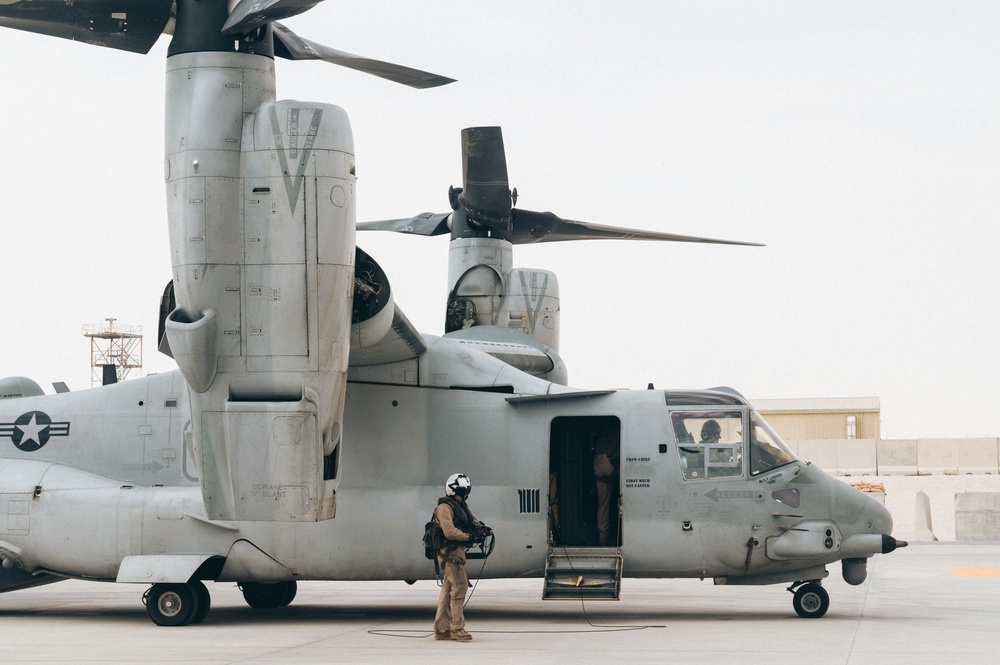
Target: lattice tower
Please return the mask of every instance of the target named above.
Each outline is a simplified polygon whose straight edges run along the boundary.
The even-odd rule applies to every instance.
[[[104,324],[83,325],[83,335],[91,339],[91,350],[92,386],[102,385],[104,365],[114,365],[118,381],[123,381],[133,369],[142,369],[142,326],[117,324],[115,318],[107,317]]]

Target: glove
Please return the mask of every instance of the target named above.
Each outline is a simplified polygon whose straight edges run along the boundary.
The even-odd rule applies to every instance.
[[[470,537],[470,542],[476,544],[484,542],[485,538],[493,533],[491,529],[485,525],[481,525],[476,527]]]

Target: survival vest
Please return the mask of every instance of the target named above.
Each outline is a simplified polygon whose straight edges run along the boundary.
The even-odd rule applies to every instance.
[[[466,546],[470,543],[463,541],[451,541],[446,538],[440,526],[432,513],[431,521],[426,523],[423,539],[426,559],[436,559],[435,554],[439,549],[448,546]],[[454,526],[461,531],[471,535],[474,530],[475,519],[468,507],[462,502],[456,501],[450,497],[440,497],[437,505],[448,504],[452,511]]]

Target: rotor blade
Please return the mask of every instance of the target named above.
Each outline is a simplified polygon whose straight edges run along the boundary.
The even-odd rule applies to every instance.
[[[368,58],[333,49],[300,37],[280,23],[275,22],[271,24],[275,39],[274,44],[275,55],[292,60],[321,60],[380,77],[415,88],[431,88],[454,82],[453,79],[395,64]]]
[[[514,208],[511,212],[513,229],[510,240],[514,244],[526,244],[575,240],[603,239],[644,240],[719,244],[751,246],[765,246],[759,243],[726,240],[641,230],[601,225],[563,219],[550,212],[536,212]]]
[[[501,127],[473,127],[462,130],[463,180],[463,190],[459,196],[459,201],[473,221],[504,232],[508,230],[512,204]]]
[[[138,53],[148,53],[160,36],[170,17],[173,0],[120,0],[112,4],[106,0],[0,0],[0,26],[83,42]]]
[[[230,13],[222,31],[224,35],[239,35],[249,33],[271,22],[291,17],[307,11],[323,0],[241,0]]]
[[[361,231],[374,230],[391,231],[401,233],[426,236],[432,236],[441,235],[449,232],[448,219],[451,213],[432,213],[426,212],[410,218],[376,221],[360,222],[356,224],[356,228]]]

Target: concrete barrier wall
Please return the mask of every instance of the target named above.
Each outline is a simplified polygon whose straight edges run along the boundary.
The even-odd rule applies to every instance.
[[[845,476],[873,475],[890,476],[1000,474],[1000,438],[970,438],[966,439],[848,440],[800,440],[787,442],[801,459],[814,463],[828,473]]]
[[[992,492],[966,492],[955,494],[955,520],[956,540],[991,541],[1000,541],[1000,493]]]
[[[917,443],[917,467],[918,475],[958,475],[958,439],[919,439]]]
[[[980,438],[976,439],[961,439],[958,448],[958,471],[959,475],[974,474],[997,474],[1000,467],[1000,446],[996,438]]]
[[[918,446],[916,440],[880,440],[877,444],[877,465],[881,475],[918,475]]]
[[[831,440],[804,440],[796,442],[796,452],[800,458],[811,462],[826,471],[848,476],[877,475],[876,439],[847,440],[843,439],[833,439]]]

